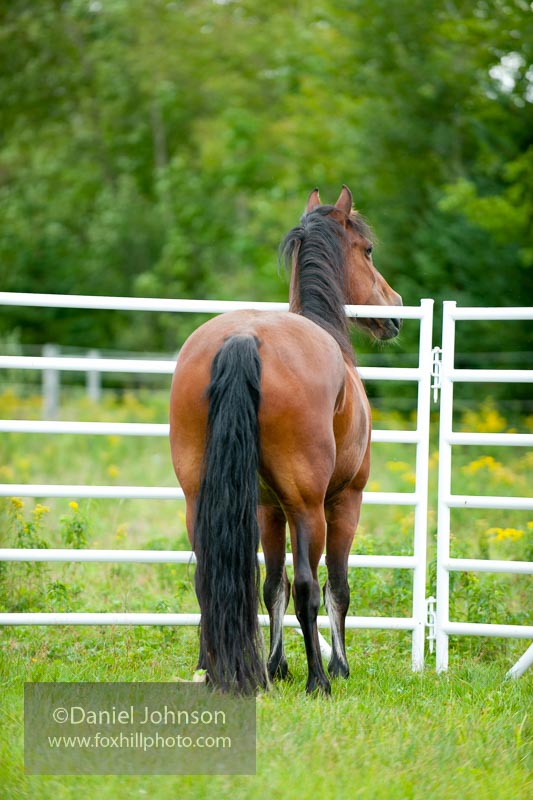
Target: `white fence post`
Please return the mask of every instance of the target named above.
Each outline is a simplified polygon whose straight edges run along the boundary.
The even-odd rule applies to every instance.
[[[101,401],[101,374],[99,371],[92,369],[88,369],[86,376],[86,380],[87,396],[90,401],[97,403]],[[98,350],[92,349],[87,354],[88,358],[99,358],[100,354]]]
[[[60,381],[60,373],[58,369],[49,367],[43,370],[42,377],[43,411],[43,418],[47,420],[52,420],[56,418],[58,413],[59,407]],[[43,357],[51,358],[55,358],[59,356],[59,346],[52,344],[43,345]]]
[[[436,672],[446,671],[448,664],[448,637],[444,630],[448,620],[449,598],[449,572],[443,566],[449,558],[450,516],[450,508],[444,500],[451,493],[451,446],[449,442],[449,434],[452,428],[453,410],[453,385],[450,375],[454,365],[455,333],[455,322],[451,313],[456,306],[455,301],[445,301],[443,306],[442,350],[439,444],[438,498],[437,521],[438,532],[437,537],[436,604]]]
[[[415,469],[417,502],[415,508],[414,535],[414,550],[416,562],[413,573],[413,599],[412,612],[415,623],[412,636],[412,671],[421,671],[424,665],[426,620],[427,616],[426,591],[427,539],[428,485],[430,417],[430,388],[432,373],[432,347],[433,299],[424,299],[420,302],[425,312],[421,320],[419,338],[419,364],[420,374],[417,397],[417,429],[418,439],[416,447],[416,464]]]

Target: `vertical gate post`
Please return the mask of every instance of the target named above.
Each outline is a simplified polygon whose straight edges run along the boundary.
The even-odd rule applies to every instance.
[[[412,671],[421,671],[424,666],[425,633],[427,612],[426,605],[427,517],[428,495],[429,447],[430,419],[430,398],[432,370],[432,353],[433,299],[422,299],[423,315],[420,322],[419,355],[419,364],[420,376],[418,384],[417,411],[417,427],[418,439],[416,447],[416,464],[415,468],[417,501],[415,508],[414,531],[414,551],[416,562],[413,573],[413,599],[412,614],[416,624],[412,636]]]
[[[450,554],[450,508],[448,500],[451,493],[451,469],[452,447],[450,442],[453,420],[453,383],[451,379],[451,373],[454,367],[455,333],[455,324],[454,313],[456,306],[456,301],[444,301],[443,308],[442,351],[439,437],[438,507],[437,520],[436,620],[436,672],[446,671],[448,667],[448,635],[445,631],[449,621],[449,579],[448,562]]]

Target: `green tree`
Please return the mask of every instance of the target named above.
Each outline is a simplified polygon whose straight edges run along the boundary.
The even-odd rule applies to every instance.
[[[12,0],[0,16],[0,90],[3,100],[0,123],[0,277],[3,290],[267,299],[286,299],[288,284],[277,275],[277,245],[286,231],[298,221],[307,192],[317,184],[325,201],[335,198],[343,181],[353,188],[356,204],[373,225],[381,243],[376,250],[376,263],[410,304],[425,296],[454,299],[464,304],[523,304],[532,295],[531,209],[533,70],[531,16],[526,0],[364,0],[333,0],[280,2],[192,0],[69,0]],[[145,315],[132,327],[130,315],[15,309],[1,313],[0,332],[18,327],[26,343],[55,339],[85,346],[174,349],[197,321]],[[492,340],[483,327],[472,347],[532,350],[523,329]]]

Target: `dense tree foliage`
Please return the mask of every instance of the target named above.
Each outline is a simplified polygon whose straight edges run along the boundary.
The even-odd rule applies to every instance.
[[[334,200],[343,181],[353,188],[356,205],[372,223],[380,240],[375,261],[410,304],[425,296],[477,305],[524,305],[533,297],[532,191],[533,181],[533,29],[530,3],[523,0],[278,0],[58,0],[11,0],[0,14],[0,276],[2,290],[152,296],[285,299],[288,285],[277,273],[277,245],[284,234],[299,218],[307,192],[317,184],[324,199]],[[174,349],[185,332],[174,319],[148,316],[133,327],[128,316],[68,312],[19,310],[2,311],[1,330],[18,327],[25,342],[61,339],[78,345]],[[506,349],[532,348],[523,331],[510,326]],[[487,340],[484,349],[503,345]]]

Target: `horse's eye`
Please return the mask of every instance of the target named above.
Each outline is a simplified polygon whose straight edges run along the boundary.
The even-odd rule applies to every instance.
[[[370,257],[372,256],[373,248],[371,245],[370,247],[366,248],[365,252],[368,257]]]

